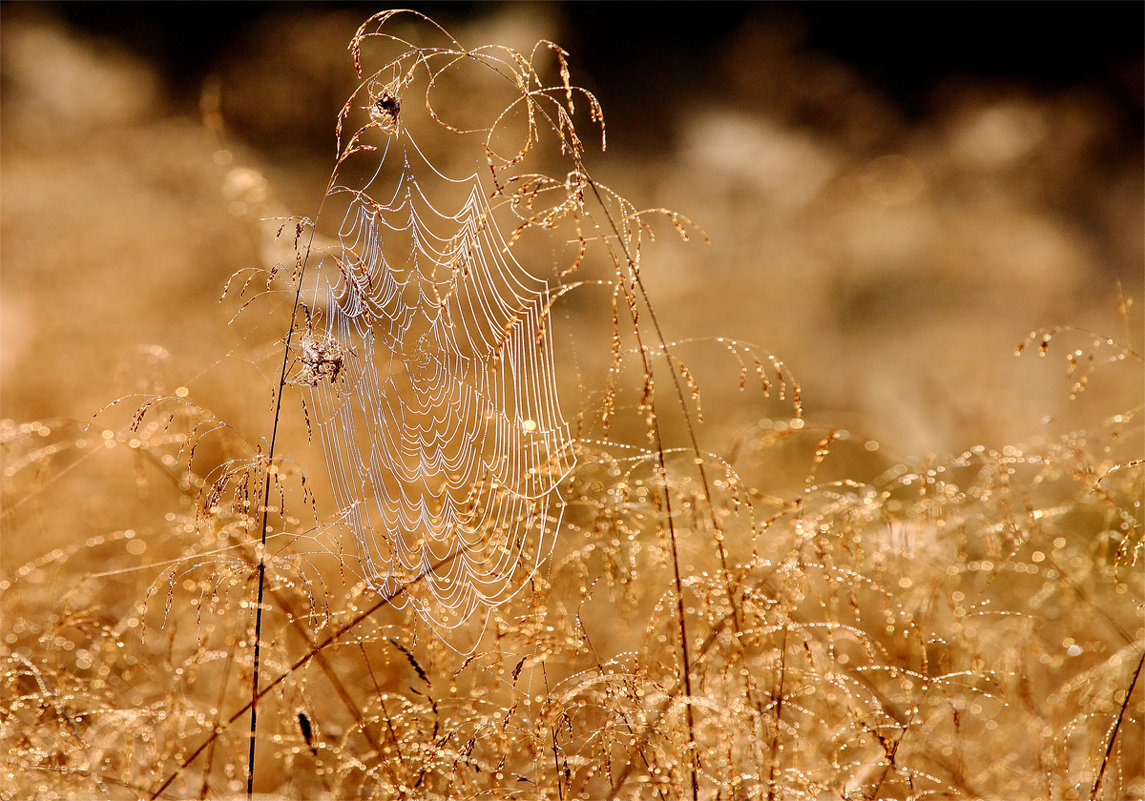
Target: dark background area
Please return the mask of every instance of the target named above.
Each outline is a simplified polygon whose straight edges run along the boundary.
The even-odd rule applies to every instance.
[[[921,115],[937,86],[952,77],[1018,79],[1035,91],[1089,84],[1123,95],[1120,100],[1138,113],[1142,109],[1141,70],[1145,24],[1145,4],[1130,2],[997,3],[810,3],[556,2],[562,22],[561,45],[574,54],[580,73],[595,83],[606,107],[617,107],[607,88],[635,81],[644,86],[663,86],[665,93],[687,91],[710,82],[711,56],[748,21],[764,19],[799,31],[803,45],[847,64],[897,103],[908,117]],[[174,92],[193,98],[216,58],[230,49],[259,19],[299,9],[301,3],[227,2],[163,3],[53,3],[73,27],[116,40],[156,64]],[[445,24],[495,12],[500,4],[488,2],[443,3],[423,2],[412,6]],[[318,3],[323,10],[351,9],[370,14],[385,7],[375,3]],[[1140,131],[1141,113],[1132,116]],[[628,115],[636,121],[647,115]]]
[[[569,52],[573,81],[597,94],[607,118],[608,153],[589,146],[585,159],[593,173],[644,208],[668,207],[689,215],[710,237],[711,245],[662,249],[649,276],[676,337],[731,336],[758,343],[785,360],[804,384],[809,404],[846,413],[847,424],[912,452],[964,447],[967,441],[1024,439],[1013,421],[1049,417],[1034,381],[1013,359],[1014,345],[1035,326],[1065,323],[1116,332],[1116,287],[1138,297],[1142,272],[1143,38],[1145,3],[571,3],[419,3],[415,6],[471,46],[492,41],[527,50],[543,35]],[[56,413],[63,397],[82,415],[123,392],[107,380],[108,364],[139,342],[179,343],[205,361],[234,348],[209,313],[185,314],[199,302],[209,310],[232,271],[281,258],[266,250],[261,218],[313,211],[329,177],[335,117],[355,83],[346,43],[359,23],[388,6],[380,3],[17,3],[0,5],[4,20],[4,163],[6,355],[22,382],[8,382],[4,402],[23,418]],[[221,145],[199,108],[217,90],[223,128]],[[95,329],[106,339],[98,366],[67,342],[92,343]],[[88,284],[114,292],[104,307],[91,303]],[[233,149],[234,162],[216,163],[222,146]]]

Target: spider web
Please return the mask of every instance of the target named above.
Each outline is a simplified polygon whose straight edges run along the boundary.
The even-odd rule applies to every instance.
[[[350,197],[333,257],[322,262],[310,301],[314,316],[302,345],[304,354],[321,354],[322,370],[309,363],[312,413],[319,429],[340,515],[357,539],[363,575],[372,586],[440,629],[452,629],[504,602],[522,587],[553,547],[564,509],[557,487],[574,466],[571,437],[558,405],[551,334],[546,318],[550,302],[548,284],[525,271],[506,247],[476,173],[460,180],[448,178],[433,168],[406,130],[392,131],[375,172],[360,190],[337,186],[332,192]],[[465,197],[453,213],[438,210],[418,184],[412,162]]]

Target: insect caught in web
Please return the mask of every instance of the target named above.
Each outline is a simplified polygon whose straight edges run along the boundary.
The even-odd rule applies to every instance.
[[[346,353],[335,338],[326,336],[316,336],[310,331],[300,341],[299,372],[294,377],[292,383],[302,386],[315,387],[324,382],[334,385],[342,371]]]
[[[307,337],[300,342],[301,355],[299,360],[301,367],[299,373],[294,379],[295,384],[316,387],[320,382],[325,381],[331,384],[335,383],[342,369],[344,361],[342,348],[335,339],[322,339]]]

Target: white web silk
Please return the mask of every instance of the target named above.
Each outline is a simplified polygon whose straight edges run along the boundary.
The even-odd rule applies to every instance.
[[[313,382],[312,403],[340,513],[357,538],[363,572],[370,584],[440,628],[452,628],[510,598],[552,550],[564,510],[557,486],[575,464],[569,432],[558,405],[548,313],[550,293],[546,282],[529,275],[506,248],[476,174],[461,181],[445,178],[428,164],[406,131],[389,137],[409,144],[397,154],[387,147],[375,174],[362,190],[336,188],[351,198],[339,231],[339,256],[322,262],[311,300],[317,337],[335,343],[342,359],[334,379]],[[468,188],[468,196],[454,214],[439,212],[419,187],[408,158],[412,155],[455,190]],[[383,174],[397,177],[385,200],[378,200]]]

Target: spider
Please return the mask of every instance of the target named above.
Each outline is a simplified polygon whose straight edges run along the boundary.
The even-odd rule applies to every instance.
[[[369,109],[371,117],[378,122],[386,129],[397,127],[401,106],[401,101],[399,97],[384,90],[374,99]]]

